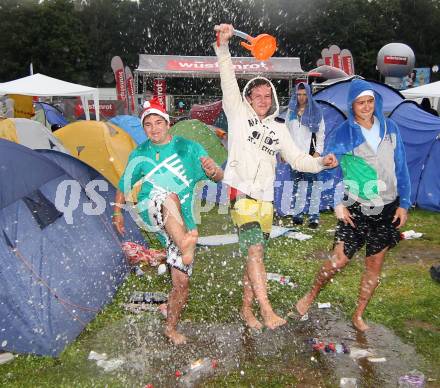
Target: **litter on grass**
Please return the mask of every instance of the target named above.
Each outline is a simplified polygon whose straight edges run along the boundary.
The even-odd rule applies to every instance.
[[[7,363],[13,360],[14,359],[14,355],[12,353],[6,352],[8,353],[0,353],[0,365],[3,364]]]
[[[308,235],[301,232],[297,232],[291,231],[285,234],[285,236],[289,238],[301,241],[305,241],[310,239],[313,237],[310,235]]]
[[[166,303],[168,300],[168,296],[166,293],[160,292],[152,292],[134,291],[131,295],[129,301],[129,303],[154,303],[159,304]]]
[[[352,347],[350,353],[350,357],[355,360],[363,358],[372,357],[374,356],[374,354],[371,350],[367,349],[362,349],[354,347]]]
[[[340,388],[356,388],[358,387],[356,378],[352,378],[342,377],[340,380]]]
[[[274,281],[275,281],[282,285],[286,285],[292,288],[297,288],[298,286],[297,284],[292,282],[290,277],[275,273],[267,273],[267,280]]]
[[[416,239],[422,237],[424,233],[416,232],[413,230],[409,230],[401,233],[402,238],[406,240]]]
[[[125,363],[125,361],[124,360],[119,358],[115,358],[107,360],[108,357],[106,353],[98,353],[92,350],[89,354],[88,359],[89,360],[96,361],[97,366],[101,368],[106,372],[111,372],[117,369]]]
[[[387,361],[385,357],[368,357],[367,359],[369,362],[376,363],[386,362]]]
[[[106,360],[108,357],[106,353],[98,353],[92,350],[93,351],[90,351],[88,358],[88,360],[93,360],[97,361],[102,360]]]

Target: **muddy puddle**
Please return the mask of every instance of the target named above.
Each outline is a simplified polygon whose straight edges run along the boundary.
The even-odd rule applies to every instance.
[[[252,374],[252,368],[259,367],[267,369],[269,377],[289,373],[294,374],[297,387],[315,387],[338,386],[342,377],[356,378],[358,387],[396,387],[399,377],[414,369],[420,369],[421,361],[413,348],[405,344],[389,330],[380,325],[372,325],[370,331],[365,335],[357,333],[338,311],[331,309],[311,309],[308,321],[301,322],[294,316],[289,319],[287,325],[274,331],[266,330],[259,332],[246,330],[241,322],[222,324],[183,322],[180,327],[190,340],[188,344],[178,347],[172,345],[161,335],[164,321],[156,314],[148,312],[138,315],[129,315],[98,333],[88,344],[89,349],[125,361],[120,367],[111,372],[105,372],[92,361],[87,364],[91,371],[95,370],[99,373],[115,373],[125,386],[144,386],[151,383],[155,387],[197,386],[212,385],[213,381],[229,374]],[[344,344],[351,352],[346,354],[313,350],[311,342],[313,338],[326,343]],[[215,360],[215,364],[194,373],[185,371],[195,360],[204,359]],[[182,372],[182,376],[176,378],[176,371]],[[254,386],[260,386],[257,377]]]

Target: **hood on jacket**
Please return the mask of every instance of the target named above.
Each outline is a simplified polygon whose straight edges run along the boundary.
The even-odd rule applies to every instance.
[[[267,115],[266,118],[274,118],[278,116],[279,108],[279,104],[275,88],[271,81],[268,79],[264,77],[255,77],[248,81],[243,90],[242,95],[243,100],[252,112],[256,115],[255,111],[249,103],[246,97],[246,94],[251,83],[256,80],[259,79],[266,81],[271,86],[272,92],[272,106],[271,106]]]
[[[380,137],[383,138],[385,133],[386,121],[382,110],[383,108],[383,100],[381,95],[375,91],[372,85],[367,81],[359,79],[353,79],[350,83],[347,99],[347,106],[348,118],[337,128],[331,133],[327,139],[327,143],[324,150],[324,154],[330,153],[334,153],[338,156],[351,151],[365,141],[362,131],[359,125],[355,120],[352,104],[357,96],[362,92],[367,90],[371,90],[374,92],[375,102],[374,116],[376,116],[380,124]]]
[[[355,79],[351,81],[350,86],[348,93],[347,100],[347,106],[348,118],[350,125],[350,127],[359,126],[355,121],[354,113],[352,106],[355,99],[359,94],[367,90],[371,90],[374,92],[375,100],[375,105],[374,114],[378,119],[380,123],[381,130],[380,134],[382,139],[384,133],[384,129],[385,117],[383,113],[383,101],[382,97],[379,93],[375,91],[372,85],[367,81],[359,79]]]
[[[314,100],[312,95],[310,86],[306,83],[298,83],[292,91],[292,93],[288,107],[289,111],[287,124],[291,121],[297,119],[297,108],[298,106],[297,95],[300,85],[304,86],[307,96],[307,101],[305,110],[301,120],[301,124],[309,128],[312,133],[317,133],[323,116],[322,111],[318,103]]]

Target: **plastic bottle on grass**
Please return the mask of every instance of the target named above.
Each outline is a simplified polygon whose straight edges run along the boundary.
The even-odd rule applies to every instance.
[[[415,370],[412,370],[406,375],[400,377],[398,383],[399,383],[398,387],[401,388],[421,388],[425,387],[425,377],[423,373],[419,371]]]
[[[271,280],[276,281],[281,284],[284,285],[286,285],[291,282],[291,280],[289,276],[285,276],[275,273],[267,273],[267,280]]]
[[[356,388],[358,387],[356,378],[350,378],[344,377],[340,379],[340,388]]]
[[[201,378],[213,374],[218,365],[217,360],[208,357],[204,357],[193,362],[187,367],[181,371],[177,370],[175,374],[181,384],[185,386],[191,386]]]

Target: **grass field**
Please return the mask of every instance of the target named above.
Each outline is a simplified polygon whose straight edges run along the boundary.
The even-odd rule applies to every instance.
[[[417,210],[411,211],[409,221],[404,230],[413,229],[424,234],[423,239],[403,241],[388,256],[384,266],[381,283],[366,312],[365,320],[380,323],[393,330],[405,342],[413,345],[425,361],[424,374],[440,382],[440,284],[431,280],[428,270],[432,264],[440,262],[440,237],[438,230],[440,223],[440,214]],[[58,359],[33,356],[19,356],[12,362],[0,366],[0,386],[15,387],[59,387],[126,386],[121,375],[93,373],[87,366],[90,339],[109,325],[122,319],[127,313],[119,306],[135,290],[145,288],[168,292],[170,285],[168,276],[157,277],[152,269],[146,278],[138,278],[131,274],[120,288],[113,302],[104,309],[88,326],[75,342],[70,345]],[[182,318],[195,322],[238,322],[241,297],[241,278],[243,263],[239,257],[237,244],[209,249],[199,248],[191,285],[190,300]],[[299,286],[295,289],[269,286],[270,298],[275,309],[281,314],[286,315],[298,299],[308,290],[323,259],[331,248],[333,235],[326,230],[334,228],[335,220],[332,213],[323,214],[321,229],[312,232],[305,227],[300,230],[314,235],[313,239],[303,242],[280,238],[271,241],[267,250],[266,268],[268,272],[275,272],[290,276]],[[329,301],[340,308],[349,319],[355,307],[363,261],[360,255],[320,294],[318,301]],[[287,370],[274,376],[267,367],[257,369],[250,364],[244,380],[238,372],[209,382],[205,386],[295,386],[296,380],[291,371]],[[201,235],[227,233],[233,229],[228,217],[213,210],[203,216],[199,231]],[[435,381],[429,386],[437,386]]]

